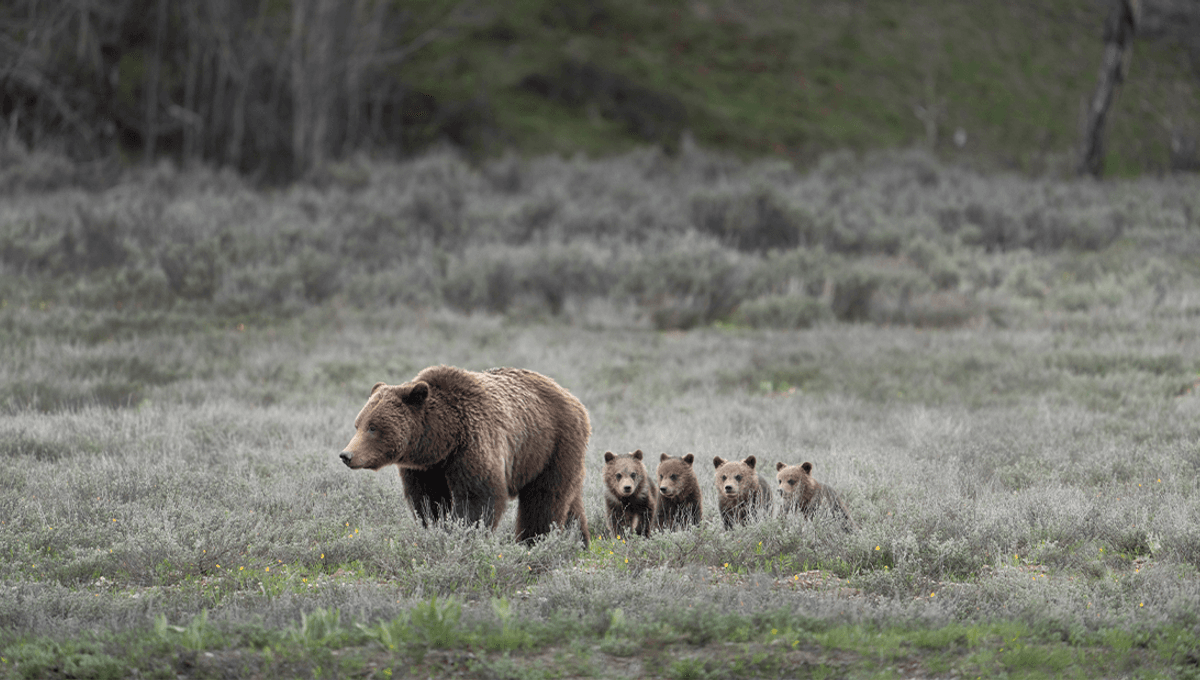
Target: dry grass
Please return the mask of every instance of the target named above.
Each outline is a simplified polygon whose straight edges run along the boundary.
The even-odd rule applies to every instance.
[[[830,626],[933,626],[1020,621],[1067,631],[1121,630],[1130,635],[1200,622],[1200,485],[1197,301],[1190,231],[1182,189],[1171,184],[1118,186],[1103,196],[1088,185],[1041,187],[997,179],[995,194],[1021,189],[1058,205],[1118,205],[1130,217],[1123,238],[1099,250],[990,250],[942,233],[893,257],[830,253],[816,291],[808,289],[805,251],[753,254],[664,228],[638,249],[600,235],[575,247],[629,267],[671,253],[671,244],[730,263],[730,282],[751,271],[783,271],[796,278],[793,293],[829,306],[839,280],[868,273],[885,293],[944,256],[965,272],[952,291],[986,312],[948,328],[893,319],[848,324],[829,313],[799,330],[755,328],[719,317],[689,331],[656,330],[644,315],[669,298],[574,295],[558,314],[526,299],[502,314],[333,296],[274,315],[231,314],[221,299],[102,309],[77,296],[99,285],[100,269],[75,279],[41,270],[19,280],[6,264],[8,297],[0,308],[0,455],[9,463],[0,470],[0,636],[4,639],[145,630],[159,618],[182,625],[204,611],[215,626],[285,628],[320,608],[359,622],[391,622],[433,597],[455,596],[465,621],[493,621],[492,602],[511,601],[511,620],[530,626],[570,621],[603,638],[618,609],[637,633],[608,642],[617,651],[660,622],[679,631],[695,611],[760,618],[783,607]],[[582,553],[569,535],[556,535],[530,550],[513,544],[511,515],[494,535],[471,527],[423,531],[404,506],[396,472],[350,473],[337,458],[371,383],[403,381],[436,362],[478,369],[499,365],[529,367],[556,378],[590,408],[594,431],[584,498],[591,525],[604,525],[600,471],[603,451],[695,452],[708,517],[698,529],[623,540],[600,536]],[[709,459],[754,453],[763,463],[814,461],[819,479],[839,489],[862,530],[847,537],[835,526],[767,516],[738,533],[720,529]],[[610,165],[543,160],[526,166],[553,187],[591,177],[580,203],[631,188]],[[172,212],[189,202],[241,204],[248,215],[287,214],[305,200],[299,191],[277,198],[223,191],[167,201]],[[794,197],[834,184],[757,169]],[[16,214],[56,214],[56,204],[33,196],[5,207],[9,229]],[[499,261],[543,248],[536,239],[487,251]],[[499,215],[513,206],[483,186],[469,200],[469,212],[492,200]],[[316,215],[333,216],[332,204],[360,200],[336,192],[313,198]],[[114,195],[99,196],[98,205],[122,211],[148,195],[137,188],[127,204]],[[914,187],[900,199],[932,204],[952,196]],[[437,157],[422,168],[471,173],[455,160]],[[1056,302],[1077,288],[1095,296],[1096,305]],[[988,183],[970,176],[961,187],[984,194]],[[858,185],[889,186],[868,168]],[[218,288],[227,292],[239,270],[230,264]],[[1100,300],[1105,284],[1122,293],[1110,304]],[[397,265],[372,274],[416,277]],[[375,182],[409,183],[383,169]],[[266,242],[283,228],[257,226]],[[1166,202],[1152,209],[1141,190]]]

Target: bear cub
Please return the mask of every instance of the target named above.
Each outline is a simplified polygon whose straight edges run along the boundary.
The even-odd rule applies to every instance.
[[[605,453],[604,479],[607,521],[613,536],[627,536],[629,532],[648,537],[656,515],[658,503],[658,491],[650,480],[643,462],[643,452],[639,449],[631,453],[616,455],[609,451]]]
[[[659,500],[657,525],[662,528],[677,529],[698,525],[702,516],[702,503],[699,483],[693,467],[694,457],[692,453],[676,458],[662,452],[657,469]]]
[[[731,528],[736,524],[745,524],[754,512],[769,510],[772,505],[772,495],[766,478],[755,471],[756,457],[752,455],[740,461],[728,461],[718,456],[714,458],[715,478],[718,495],[720,512],[726,528]]]
[[[806,519],[812,519],[818,511],[824,510],[839,520],[844,531],[848,533],[855,531],[858,527],[838,494],[830,487],[816,481],[811,474],[813,466],[809,461],[799,465],[788,465],[779,461],[776,467],[777,471],[778,489],[781,496],[784,512],[800,511]]]

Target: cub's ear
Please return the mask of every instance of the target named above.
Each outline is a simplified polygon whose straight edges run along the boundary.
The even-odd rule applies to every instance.
[[[660,463],[666,460],[671,457],[670,456],[664,452],[660,454]]]
[[[682,460],[690,466],[693,464],[695,456],[691,453],[689,453],[682,457]]]
[[[406,392],[402,393],[401,398],[404,404],[411,406],[419,406],[423,404],[427,398],[429,393],[429,384],[423,381],[418,381],[411,386]]]
[[[611,451],[607,451],[604,455],[604,459],[606,463],[611,462],[616,456]]]
[[[806,474],[811,474],[813,466],[810,462],[805,462],[800,466]]]
[[[776,469],[778,471],[782,470],[784,468],[788,466],[783,462],[781,461],[777,462]]]
[[[743,462],[747,465],[752,469],[755,469],[756,464],[756,460],[755,456],[751,455],[744,459]]]
[[[719,456],[715,456],[714,459],[714,468],[718,468],[725,464],[726,460]]]
[[[643,460],[644,455],[642,449],[637,449],[632,454],[633,457],[638,460]]]
[[[386,386],[385,382],[380,381],[380,382],[375,383],[371,390],[370,395],[374,395],[380,388]]]

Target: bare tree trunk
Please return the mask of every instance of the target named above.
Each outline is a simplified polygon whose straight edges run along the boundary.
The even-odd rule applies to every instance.
[[[146,100],[146,111],[144,125],[145,136],[144,151],[144,161],[148,164],[153,161],[156,146],[159,80],[162,57],[162,43],[166,28],[167,0],[159,0],[157,10],[157,22],[154,46],[154,53],[147,85]]]
[[[338,0],[296,0],[293,5],[292,26],[292,60],[291,71],[293,110],[292,134],[293,170],[298,177],[324,164],[330,152],[331,120],[339,91],[334,74],[341,66],[339,55],[335,54],[335,38],[339,32],[338,10],[340,5]]]
[[[387,4],[377,0],[357,0],[351,24],[349,28],[352,49],[347,61],[345,78],[346,114],[346,129],[343,152],[347,153],[360,144],[364,135],[362,109],[365,100],[363,82],[368,73],[371,60],[379,50]]]
[[[197,0],[188,0],[184,23],[187,39],[188,58],[184,86],[184,101],[183,106],[186,111],[194,114],[196,110],[196,94],[198,75],[201,61],[199,32],[200,23]],[[190,122],[183,127],[183,146],[182,157],[185,164],[200,156],[196,151],[197,128]],[[203,120],[198,115],[193,118]]]
[[[292,46],[291,73],[293,110],[292,115],[292,140],[293,172],[298,176],[306,171],[310,163],[311,114],[310,75],[307,68],[307,43],[305,29],[308,20],[309,0],[294,0],[293,6],[291,36]]]
[[[231,133],[228,145],[227,159],[229,163],[235,167],[240,166],[246,129],[246,97],[249,85],[247,75],[244,71],[237,80],[236,86],[237,90],[231,115]]]
[[[226,97],[230,78],[229,73],[229,55],[225,54],[227,42],[223,39],[232,15],[229,0],[208,1],[210,33],[208,37],[214,72],[210,97],[210,110],[206,135],[206,143],[215,159],[222,163],[228,161],[221,153],[228,148],[219,143],[228,130]]]
[[[330,122],[334,102],[337,96],[333,75],[335,67],[334,40],[338,0],[317,0],[317,19],[311,27],[310,38],[315,46],[314,63],[309,66],[316,74],[315,82],[309,93],[313,100],[313,127],[311,143],[311,161],[308,169],[318,168],[326,162],[329,150]]]
[[[1128,60],[1140,13],[1141,0],[1112,0],[1112,6],[1105,25],[1105,49],[1097,86],[1086,116],[1081,157],[1078,169],[1080,175],[1088,174],[1096,178],[1102,177],[1105,156],[1104,134],[1107,117],[1117,86],[1124,80],[1128,70]]]

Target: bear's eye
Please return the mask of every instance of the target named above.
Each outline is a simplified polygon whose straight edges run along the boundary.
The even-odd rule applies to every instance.
[[[725,481],[727,478],[727,476],[725,475],[721,475],[721,481]]]
[[[372,433],[376,432],[376,428],[373,424],[368,426],[368,433]]]
[[[788,484],[794,486],[797,482],[797,480],[788,480]]]
[[[678,477],[678,475],[676,474],[672,474],[670,478],[673,481],[677,481]]]
[[[741,481],[742,477],[742,475],[738,475],[734,477],[736,481]]]
[[[617,473],[616,475],[616,479],[619,480],[622,478],[622,473]]]
[[[630,473],[630,479],[636,479],[637,475],[636,473]]]

